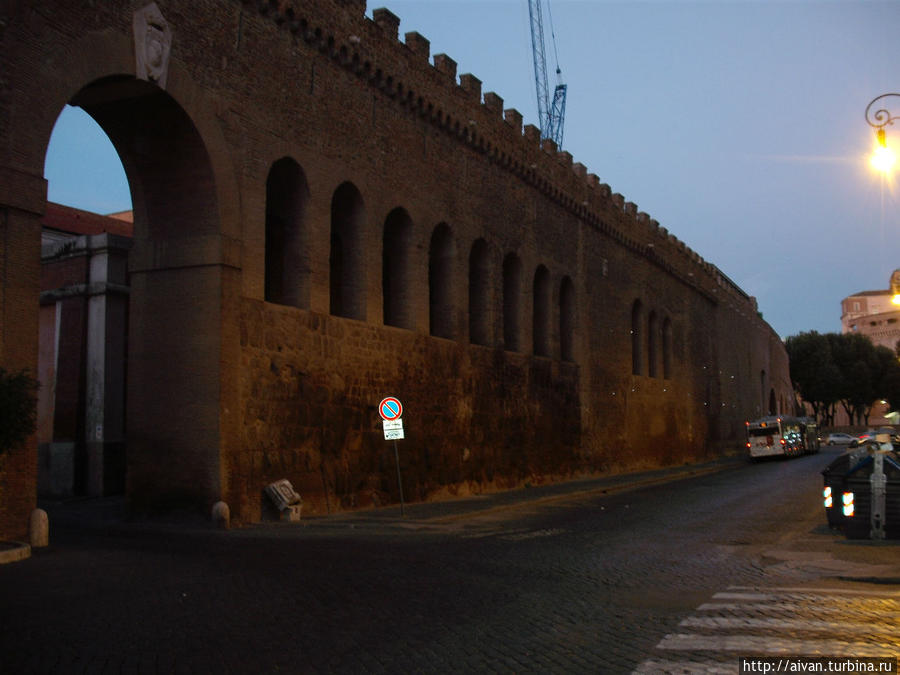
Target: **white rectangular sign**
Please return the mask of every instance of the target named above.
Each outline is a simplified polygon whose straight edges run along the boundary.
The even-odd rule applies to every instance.
[[[394,420],[384,420],[383,423],[385,440],[400,440],[405,438],[404,433],[402,419],[398,419]]]

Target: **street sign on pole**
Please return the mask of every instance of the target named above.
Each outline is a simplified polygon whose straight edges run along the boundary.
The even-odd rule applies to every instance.
[[[400,497],[400,511],[402,517],[404,513],[404,498],[397,440],[404,439],[403,423],[401,417],[403,411],[403,407],[400,401],[395,397],[386,397],[378,404],[378,409],[380,416],[384,419],[383,423],[385,440],[389,440],[393,441],[394,450]]]
[[[400,440],[405,439],[402,419],[397,419],[395,420],[384,420],[383,424],[385,440]]]
[[[378,408],[380,416],[385,420],[394,420],[399,419],[402,415],[403,409],[402,405],[398,399],[394,397],[386,397],[379,404]]]

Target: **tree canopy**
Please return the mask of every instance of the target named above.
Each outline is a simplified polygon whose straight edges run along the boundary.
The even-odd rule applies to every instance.
[[[836,406],[840,402],[852,423],[867,424],[872,403],[877,400],[886,399],[893,409],[900,408],[900,361],[895,351],[881,346],[875,346],[868,337],[854,333],[838,334],[834,333],[822,334],[812,331],[788,337],[785,343],[790,360],[791,378],[795,389],[805,401],[812,405],[815,416],[825,424],[833,424]]]

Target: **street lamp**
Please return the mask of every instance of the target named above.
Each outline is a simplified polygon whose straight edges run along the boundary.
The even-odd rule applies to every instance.
[[[900,305],[900,269],[896,269],[892,274],[890,280],[890,284],[891,302],[896,305]]]
[[[894,120],[900,119],[900,115],[893,115],[884,107],[877,107],[887,103],[880,103],[876,107],[876,103],[890,97],[900,98],[900,93],[887,93],[879,96],[870,101],[865,112],[866,122],[876,130],[877,146],[870,160],[872,166],[883,173],[889,173],[896,162],[896,158],[892,150],[887,146],[884,126],[893,125]]]

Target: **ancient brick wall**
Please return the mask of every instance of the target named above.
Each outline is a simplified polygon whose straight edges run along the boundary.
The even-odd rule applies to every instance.
[[[242,436],[243,448],[232,473],[239,494],[245,495],[241,514],[260,509],[259,494],[265,484],[287,476],[313,512],[393,502],[399,500],[392,447],[383,437],[377,402],[393,392],[403,401],[406,438],[399,443],[407,499],[514,486],[524,480],[543,480],[586,468],[578,455],[580,436],[577,365],[538,359],[485,347],[474,347],[398,328],[384,327],[245,300],[241,333],[245,419]]]
[[[306,219],[316,224],[307,237],[311,281],[308,310],[243,302],[242,339],[245,422],[242,453],[231,475],[250,512],[263,483],[285,475],[298,485],[313,511],[377,504],[398,499],[389,444],[383,440],[374,404],[388,393],[403,399],[408,438],[399,445],[412,498],[502,487],[593,472],[630,470],[708,458],[740,447],[744,421],[760,397],[758,371],[771,371],[771,329],[758,319],[750,298],[637,208],[538,137],[495,94],[481,94],[477,78],[456,75],[452,61],[437,55],[429,67],[427,46],[417,34],[397,43],[393,16],[375,12],[376,21],[354,27],[361,40],[343,56],[310,26],[290,59],[305,57],[307,42],[333,58],[313,58],[308,89],[295,92],[289,104],[305,122],[288,144],[310,187]],[[366,310],[362,323],[328,315],[329,198],[343,181],[353,181],[365,202]],[[400,205],[413,222],[409,303],[412,317],[405,330],[382,326],[381,269],[385,215]],[[450,341],[429,334],[429,239],[438,223],[449,225],[455,251]],[[490,260],[488,337],[471,332],[470,253],[478,239],[486,242]],[[519,348],[504,345],[503,262],[511,253],[521,261],[523,282]],[[549,356],[535,356],[533,275],[539,265],[548,269],[551,289]],[[575,288],[573,355],[562,355],[560,287],[566,277]],[[258,296],[264,258],[258,254],[245,257],[244,291]],[[633,303],[641,303],[641,373],[633,372]],[[247,178],[247,193],[259,192],[270,164],[261,162]],[[326,140],[302,133],[315,127],[332,129]],[[666,372],[662,362],[664,324],[669,332]],[[649,346],[650,320],[658,344]],[[244,239],[261,242],[259,230]],[[365,50],[378,62],[367,65]],[[311,100],[320,85],[326,94]],[[657,361],[651,375],[650,350]]]
[[[39,290],[40,262],[40,219],[46,194],[46,184],[42,179],[16,171],[0,169],[0,215],[0,366],[11,372],[25,371],[33,377],[37,376],[37,327],[38,314],[35,299]],[[0,538],[27,540],[28,518],[36,503],[37,459],[33,437],[26,447],[12,449],[0,455]]]
[[[0,59],[11,90],[35,110],[4,109],[0,164],[39,174],[52,122],[66,100],[81,104],[102,124],[118,147],[135,189],[135,247],[131,253],[132,313],[129,365],[129,490],[134,501],[149,505],[174,495],[203,505],[225,498],[238,521],[261,517],[265,483],[289,477],[314,512],[396,501],[392,451],[381,435],[375,405],[386,394],[402,398],[408,435],[400,447],[408,496],[417,499],[590,473],[627,470],[706,458],[737,446],[742,422],[774,387],[780,401],[789,397],[784,350],[745,293],[673,235],[538,133],[473,75],[457,72],[451,55],[431,55],[427,38],[412,32],[399,41],[397,17],[380,9],[368,20],[361,0],[257,3],[169,0],[157,8],[171,30],[171,56],[164,88],[136,80],[133,3],[109,2],[93,8],[64,1],[18,4],[0,36]]]

